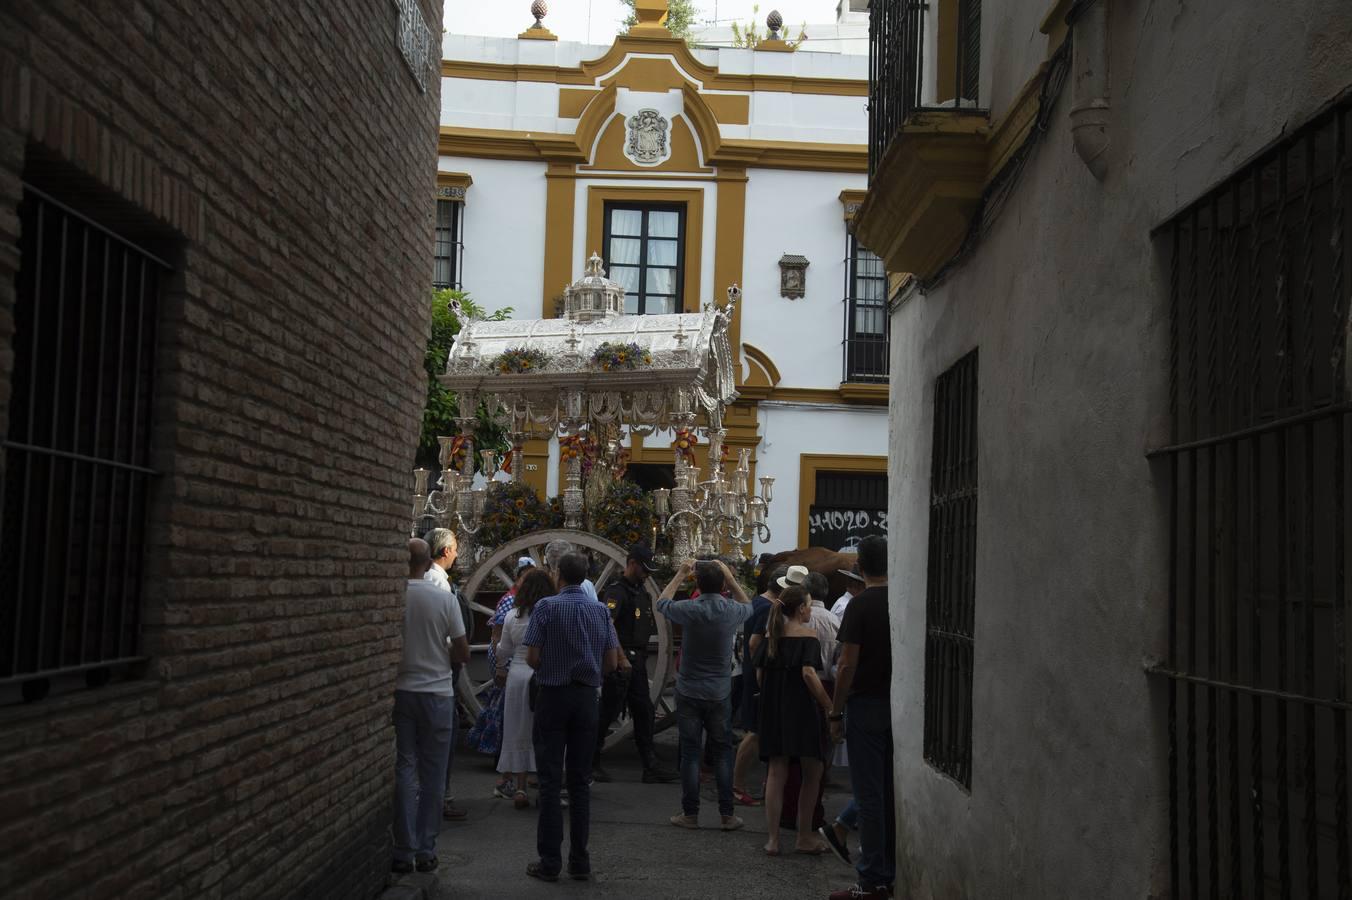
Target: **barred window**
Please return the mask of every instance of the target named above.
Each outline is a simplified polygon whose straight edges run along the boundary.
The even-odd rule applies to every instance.
[[[20,211],[20,266],[16,284],[14,363],[0,507],[0,581],[7,599],[0,606],[0,681],[29,700],[45,696],[56,677],[83,673],[91,685],[103,682],[113,669],[139,660],[140,601],[147,489],[151,477],[149,443],[160,275],[168,266],[154,256],[26,184]]]
[[[682,312],[684,251],[685,207],[680,205],[606,203],[605,207],[604,262],[609,278],[623,286],[625,293],[625,312],[631,314],[658,314]]]
[[[1348,480],[1352,473],[1352,399],[1347,370],[1349,292],[1352,288],[1352,99],[1345,99],[1262,154],[1160,228],[1156,236],[1167,261],[1171,320],[1170,407],[1173,441],[1149,455],[1170,487],[1170,588],[1167,661],[1151,670],[1167,683],[1172,897],[1344,897],[1352,884],[1349,812],[1349,647]]]
[[[972,771],[972,714],[977,493],[977,445],[978,355],[974,349],[938,378],[935,387],[926,613],[924,756],[929,763],[970,790]]]
[[[436,214],[433,287],[437,289],[453,288],[458,290],[462,288],[463,225],[464,201],[439,199],[436,202]]]
[[[887,278],[882,259],[859,244],[854,235],[848,237],[848,253],[846,268],[844,382],[885,382],[888,377],[889,353],[887,318]]]

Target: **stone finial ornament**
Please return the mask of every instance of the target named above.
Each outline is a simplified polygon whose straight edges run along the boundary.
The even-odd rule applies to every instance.
[[[543,0],[534,0],[529,8],[535,22],[517,37],[518,39],[533,40],[558,40],[556,36],[544,25],[543,20],[548,13],[548,4]]]
[[[783,18],[781,14],[778,10],[772,10],[768,15],[766,21],[766,25],[769,32],[767,40],[781,40],[780,30],[783,28]]]

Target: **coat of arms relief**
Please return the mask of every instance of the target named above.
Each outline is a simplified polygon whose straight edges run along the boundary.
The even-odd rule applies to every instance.
[[[655,109],[641,109],[627,120],[627,140],[625,150],[625,156],[635,163],[642,166],[656,166],[665,161],[670,155],[669,140],[669,121]]]

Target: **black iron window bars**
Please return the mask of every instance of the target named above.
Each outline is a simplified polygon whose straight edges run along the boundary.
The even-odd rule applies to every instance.
[[[90,683],[100,683],[115,667],[139,660],[140,602],[147,486],[155,472],[148,466],[159,278],[168,264],[26,184],[20,211],[20,268],[16,282],[14,362],[3,480],[0,484],[0,627],[0,685],[19,685],[26,700],[44,696],[54,676],[84,673]]]
[[[1349,866],[1348,519],[1347,486],[1352,470],[1352,406],[1347,374],[1349,288],[1352,284],[1352,152],[1352,103],[1345,99],[1240,170],[1158,230],[1169,260],[1173,444],[1150,454],[1172,483],[1168,660],[1151,671],[1167,680],[1169,812],[1172,896],[1181,898],[1348,897],[1352,894]]]
[[[972,773],[972,710],[974,657],[975,567],[977,527],[977,448],[978,354],[974,349],[938,378],[935,385],[927,584],[923,751],[926,761],[970,790]]]
[[[858,243],[854,235],[848,237],[848,255],[845,261],[845,312],[843,382],[886,382],[888,378],[889,354],[887,308],[887,276],[881,259]]]
[[[981,0],[884,0],[872,4],[870,23],[870,95],[869,99],[870,177],[874,173],[899,129],[918,111],[947,109],[976,110],[979,105],[981,38]],[[926,49],[932,47],[934,55],[933,84],[926,86],[927,61]]]
[[[433,288],[438,289],[462,289],[463,229],[464,201],[437,199],[436,206]]]

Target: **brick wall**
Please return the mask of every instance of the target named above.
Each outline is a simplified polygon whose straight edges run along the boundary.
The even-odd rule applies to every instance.
[[[8,0],[0,6],[0,435],[10,394],[20,178],[66,171],[55,187],[132,209],[177,265],[164,291],[152,457],[160,475],[152,487],[142,643],[151,663],[142,678],[0,709],[0,895],[40,897],[370,896],[382,886],[392,781],[392,732],[388,720],[399,633],[408,479],[425,385],[420,358],[426,334],[439,77],[420,94],[395,44],[396,9],[390,0],[239,0],[211,5],[175,0]],[[441,3],[423,2],[428,26],[439,37]]]

